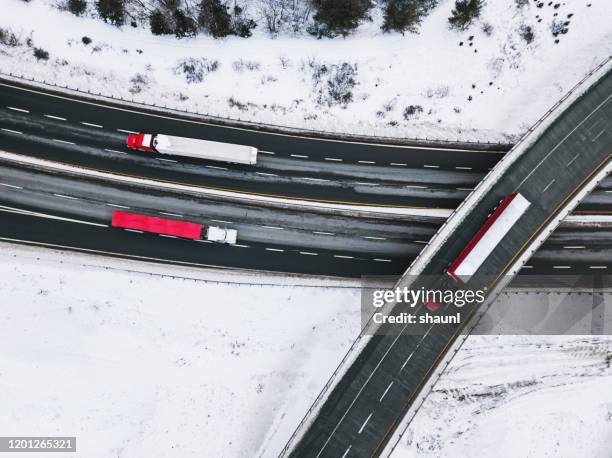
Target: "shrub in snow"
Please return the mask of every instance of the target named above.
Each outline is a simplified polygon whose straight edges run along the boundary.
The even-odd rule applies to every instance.
[[[420,105],[409,105],[404,109],[403,114],[403,119],[408,120],[419,114],[423,112],[423,107]]]
[[[87,36],[83,36],[81,40],[84,45],[87,45],[91,43],[92,41],[92,39]]]
[[[555,19],[551,24],[550,28],[552,35],[556,37],[560,34],[565,34],[567,33],[569,29],[568,30],[569,21],[564,21]]]
[[[105,21],[118,26],[124,24],[125,12],[125,5],[124,0],[96,0],[96,8],[99,14]]]
[[[82,15],[85,11],[87,6],[86,0],[68,0],[66,6],[69,11],[78,16]]]
[[[337,105],[345,106],[354,100],[352,90],[356,86],[357,66],[349,64],[345,62],[340,65],[334,65],[328,66],[324,64],[320,65],[316,64],[313,65],[313,80],[315,88],[316,99],[318,104],[330,106]]]
[[[271,34],[275,34],[284,30],[295,33],[301,31],[308,20],[310,15],[311,8],[309,0],[259,0],[259,13],[264,20],[266,28]]]
[[[519,34],[528,44],[532,42],[534,39],[534,32],[531,26],[527,25],[522,25],[519,29]]]
[[[181,5],[179,0],[157,0],[158,7],[149,15],[149,22],[152,33],[156,35],[169,34],[173,34],[178,38],[180,38],[197,35],[198,23],[188,15],[180,7]]]
[[[481,29],[487,36],[491,36],[494,30],[493,25],[487,22],[485,22],[484,24],[483,22]]]
[[[6,46],[13,47],[19,46],[20,42],[17,36],[9,30],[0,28],[0,43]]]
[[[150,81],[147,75],[140,73],[135,74],[130,80],[131,85],[128,91],[133,94],[137,94],[140,93],[150,85]]]
[[[35,49],[34,47],[33,53],[36,59],[39,60],[48,60],[49,58],[49,53],[45,50],[41,48],[36,47]]]
[[[360,24],[367,16],[367,14],[372,5],[371,0],[312,0],[312,4],[316,10],[314,17],[314,24],[308,28],[308,32],[318,37],[333,37],[339,35],[346,36]]]
[[[219,0],[202,0],[199,7],[198,21],[201,27],[208,31],[215,38],[228,36],[232,33],[231,18],[227,10],[227,7]]]
[[[255,21],[247,17],[243,13],[243,11],[237,4],[234,8],[234,16],[232,24],[232,30],[234,34],[238,36],[243,38],[247,38],[252,35],[252,31],[257,25]]]
[[[233,69],[238,72],[242,72],[245,68],[250,71],[260,70],[260,63],[255,61],[246,61],[242,59],[235,61],[232,64]]]
[[[186,58],[178,62],[174,69],[174,73],[177,75],[183,75],[187,83],[189,84],[202,82],[207,74],[214,72],[219,69],[219,61],[215,60],[211,60],[204,58]]]
[[[481,11],[484,4],[484,0],[456,0],[455,7],[452,11],[449,20],[450,27],[460,30],[464,30],[468,28],[475,19],[480,16]]]
[[[242,103],[237,100],[232,96],[228,99],[228,103],[231,108],[237,108],[242,111],[244,111],[248,109],[248,105]]]

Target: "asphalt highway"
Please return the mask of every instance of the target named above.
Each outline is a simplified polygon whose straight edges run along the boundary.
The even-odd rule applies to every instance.
[[[0,218],[27,218],[39,221],[26,230],[18,230],[18,226],[7,224],[0,229],[2,237],[92,250],[99,238],[99,250],[171,260],[237,268],[258,268],[265,270],[345,276],[401,274],[439,227],[437,222],[383,220],[285,210],[204,199],[190,196],[47,173],[26,168],[0,164],[0,205],[5,209]],[[559,271],[577,273],[610,266],[611,228],[581,227],[560,229],[532,260],[529,273],[549,273]],[[194,246],[187,241],[131,232],[125,235],[123,230],[107,228],[116,209],[237,229],[239,247],[207,245],[197,252],[184,248]],[[91,231],[104,234],[90,238]],[[20,209],[32,213],[18,214]]]

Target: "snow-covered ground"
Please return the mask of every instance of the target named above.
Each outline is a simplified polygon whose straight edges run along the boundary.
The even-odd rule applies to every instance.
[[[0,244],[0,430],[3,436],[77,436],[78,457],[249,457],[262,446],[263,439],[274,431],[277,447],[281,448],[359,330],[359,291],[354,281],[311,280],[287,276],[267,276],[167,267]]]
[[[164,266],[4,244],[0,244],[0,406],[0,431],[5,435],[77,436],[78,457],[275,457],[359,330],[359,291],[356,282]],[[608,457],[612,444],[612,339],[605,337],[495,337],[471,336],[431,394],[393,456],[451,457],[464,456],[571,456]]]
[[[544,336],[527,338],[523,336],[470,336],[426,401],[392,455],[393,458],[423,457],[489,457],[510,458],[521,457],[608,458],[612,449],[612,337]]]
[[[418,34],[381,33],[379,9],[375,9],[373,22],[362,25],[356,33],[346,38],[318,40],[308,35],[268,37],[260,26],[253,37],[216,40],[203,35],[188,39],[153,36],[145,27],[114,27],[92,17],[77,17],[56,7],[57,0],[1,0],[0,27],[18,38],[16,46],[0,45],[0,70],[110,95],[218,116],[303,128],[382,136],[498,141],[506,141],[519,135],[594,66],[612,53],[612,2],[605,0],[578,1],[538,6],[536,1],[519,8],[514,0],[487,0],[480,19],[466,32],[450,31],[447,22],[454,1],[444,0],[425,18]],[[345,64],[356,84],[345,83],[339,92],[352,92],[352,101],[342,105],[329,98],[328,84]],[[552,21],[569,21],[568,32],[554,37],[551,30]],[[37,60],[32,53],[37,46],[49,52],[48,60]],[[530,44],[523,38],[526,26],[530,26],[534,37]],[[185,63],[198,69],[189,76],[183,71]],[[86,36],[93,41],[87,45],[81,39]]]

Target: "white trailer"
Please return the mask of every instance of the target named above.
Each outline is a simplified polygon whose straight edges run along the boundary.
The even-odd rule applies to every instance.
[[[249,146],[205,140],[159,134],[151,134],[142,133],[129,135],[127,139],[127,147],[143,151],[202,159],[243,164],[255,164],[257,160],[257,148]]]
[[[505,198],[491,215],[450,266],[447,271],[450,276],[459,281],[466,282],[472,277],[511,229],[519,220],[529,207],[531,203],[519,193],[512,193]]]

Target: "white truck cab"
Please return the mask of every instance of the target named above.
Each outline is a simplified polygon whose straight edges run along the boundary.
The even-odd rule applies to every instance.
[[[209,226],[206,231],[206,240],[214,242],[230,244],[236,244],[237,236],[237,229],[230,229],[213,226]]]

